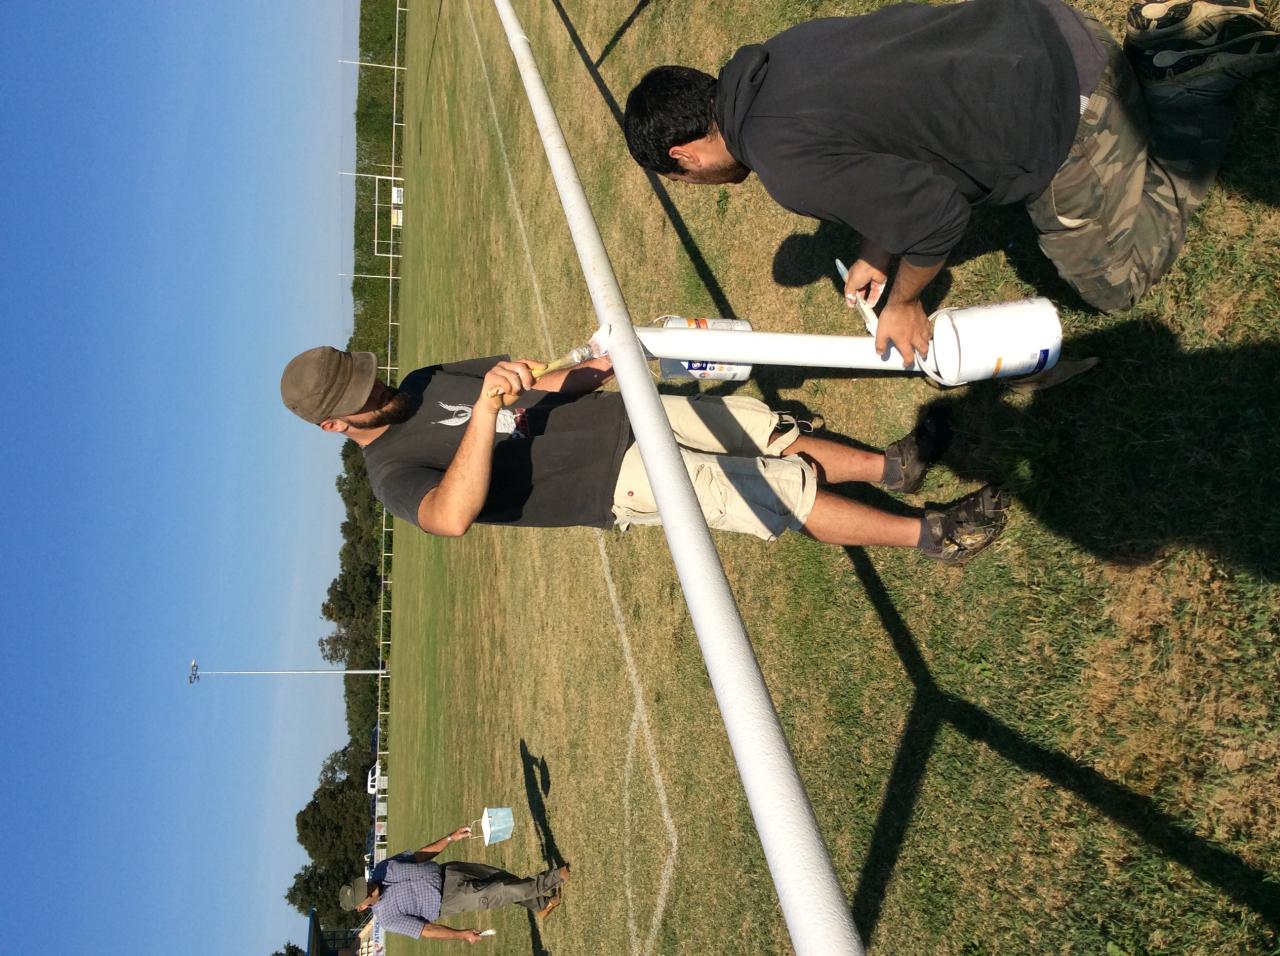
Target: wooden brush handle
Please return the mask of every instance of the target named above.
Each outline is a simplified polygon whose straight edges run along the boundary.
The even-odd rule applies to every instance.
[[[575,349],[548,364],[542,366],[536,369],[530,369],[532,378],[536,381],[548,373],[566,368],[577,364],[581,361],[579,349]],[[501,394],[501,389],[492,388],[486,392],[486,398],[495,398]]]

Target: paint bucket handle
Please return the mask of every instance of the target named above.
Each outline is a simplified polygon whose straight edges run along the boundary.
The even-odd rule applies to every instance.
[[[927,377],[944,388],[950,388],[957,384],[946,380],[942,375],[936,363],[937,352],[934,346],[934,338],[938,312],[928,317],[930,337],[929,342],[929,353],[933,358],[935,368],[930,368],[926,360],[918,351],[914,351],[914,362],[916,367]]]
[[[915,351],[914,356],[915,365],[922,373],[939,385],[945,388],[953,387],[957,383],[950,382],[943,378],[938,370],[930,368],[925,358],[920,355],[919,351]],[[930,352],[932,355],[934,351],[931,346]]]

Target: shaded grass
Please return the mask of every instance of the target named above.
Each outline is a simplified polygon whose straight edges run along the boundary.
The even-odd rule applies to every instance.
[[[881,952],[1254,952],[1274,949],[1280,852],[1277,633],[1275,401],[1280,221],[1274,202],[1275,78],[1246,90],[1233,154],[1174,271],[1129,315],[1094,315],[1059,286],[1017,209],[981,216],[940,286],[952,304],[1048,293],[1061,305],[1072,354],[1103,356],[1099,372],[1027,401],[984,387],[940,396],[915,381],[770,370],[743,391],[823,412],[833,428],[879,445],[899,436],[927,403],[950,404],[961,439],[912,503],[948,499],[996,475],[1014,487],[1018,503],[1004,539],[962,573],[885,551],[848,554],[793,536],[772,545],[720,536],[717,543],[857,919]],[[397,538],[392,715],[392,843],[420,845],[497,803],[516,807],[523,825],[509,844],[465,854],[524,872],[567,858],[578,874],[558,915],[535,933],[521,911],[485,916],[501,951],[625,952],[646,940],[667,845],[644,747],[630,736],[635,703],[608,608],[593,534],[482,530],[448,543],[405,532]],[[686,61],[711,70],[736,47],[805,17],[854,10],[830,3],[732,4],[564,2],[520,7],[636,322],[667,312],[737,311],[763,328],[830,332],[849,328],[829,275],[831,257],[857,249],[853,234],[785,214],[753,183],[731,191],[656,188],[627,161],[611,107],[650,64]],[[408,188],[401,367],[494,352],[547,353],[465,10],[448,2],[411,13],[406,153]],[[680,845],[673,884],[656,936],[656,952],[785,952],[786,937],[661,534],[641,531],[606,539]],[[492,10],[473,5],[555,353],[594,324],[524,100]],[[1118,23],[1123,4],[1098,11]]]

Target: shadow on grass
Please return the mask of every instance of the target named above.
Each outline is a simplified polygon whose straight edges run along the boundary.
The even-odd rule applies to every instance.
[[[1273,74],[1253,78],[1235,93],[1235,119],[1232,135],[1219,177],[1220,186],[1232,193],[1280,208],[1280,179],[1277,175],[1276,157],[1280,152],[1280,76]]]
[[[996,250],[1003,251],[1007,261],[1021,280],[1035,289],[1035,294],[1048,297],[1079,311],[1096,312],[1059,276],[1053,265],[1040,251],[1035,229],[1022,206],[975,207],[968,229],[949,257],[945,268],[923,292],[921,299],[926,311],[931,313],[942,305],[952,286],[952,269]],[[798,231],[784,239],[775,251],[772,270],[774,282],[787,287],[800,287],[824,280],[830,283],[834,303],[843,298],[843,285],[835,269],[834,260],[840,258],[848,267],[857,259],[861,241],[857,232],[842,224],[820,220],[812,232]],[[863,334],[860,323],[856,323],[856,334]]]
[[[707,262],[682,216],[671,199],[668,191],[660,178],[653,173],[644,172],[649,184],[675,231],[699,279],[720,316],[731,317],[736,313]],[[622,128],[623,112],[600,72],[596,61],[592,60],[577,30],[560,0],[551,0],[584,67],[620,129]],[[599,58],[600,63],[625,31],[648,3],[641,1],[622,25]]]
[[[1072,352],[1107,356],[1108,364],[1089,381],[1033,398],[1027,408],[1014,407],[994,385],[938,400],[952,407],[963,453],[953,454],[948,463],[962,476],[1004,474],[1025,505],[1049,525],[1100,558],[1141,563],[1173,544],[1200,546],[1275,580],[1278,559],[1265,545],[1274,539],[1277,427],[1258,399],[1272,394],[1280,375],[1280,350],[1273,346],[1183,354],[1168,331],[1130,323],[1071,342]],[[916,690],[852,906],[854,918],[865,941],[873,936],[940,727],[947,724],[971,740],[983,743],[1020,768],[1070,792],[1274,927],[1280,927],[1280,892],[1265,873],[1179,824],[1149,799],[1050,748],[1035,743],[982,709],[939,688],[870,562],[860,549],[846,549]],[[1020,277],[1044,295],[1087,309],[1043,258],[1023,209],[982,209],[952,258],[952,266],[1001,248]],[[774,279],[784,285],[804,285],[826,277],[840,295],[832,260],[856,255],[857,235],[843,226],[819,222],[816,232],[790,236],[775,254]],[[736,314],[660,179],[649,173],[648,181],[715,307],[724,317]],[[619,126],[623,113],[597,68],[647,5],[641,0],[594,62],[560,1],[551,0],[583,64]],[[545,815],[532,756],[522,744],[531,811]],[[815,370],[784,370],[761,383],[767,401],[780,384],[799,384]],[[925,307],[935,309],[951,286],[946,273],[930,288]],[[1241,174],[1229,167],[1223,178],[1229,183]],[[724,382],[715,391],[734,390]]]
[[[596,67],[600,66],[613,50],[621,39],[643,11],[649,6],[652,0],[640,0],[624,20],[604,47],[598,58],[593,62]]]
[[[438,0],[437,7],[435,12],[434,23],[430,45],[424,72],[424,78],[422,85],[424,92],[429,86],[431,81],[434,58],[439,31],[444,0]]]
[[[520,752],[526,796],[530,814],[538,835],[540,851],[547,868],[561,867],[566,863],[559,850],[549,821],[545,799],[551,788],[550,772],[545,758],[535,756],[529,749],[525,739],[520,739]],[[543,944],[539,923],[532,913],[528,913],[532,956],[551,956]]]
[[[1272,581],[1280,580],[1280,423],[1275,402],[1280,375],[1280,342],[1183,352],[1172,332],[1162,326],[1133,321],[1070,340],[1076,353],[1103,356],[1103,364],[1092,374],[1021,403],[990,382],[937,399],[930,407],[948,409],[956,439],[943,459],[958,476],[978,481],[998,474],[1027,510],[1049,528],[1101,560],[1129,565],[1146,564],[1173,546],[1201,548],[1234,567]]]
[[[1024,771],[1037,774],[1061,789],[1067,790],[1240,905],[1254,912],[1273,927],[1280,927],[1280,889],[1265,873],[1178,823],[1146,797],[1112,781],[1061,752],[1035,743],[982,709],[938,687],[909,629],[898,613],[874,567],[861,549],[849,548],[845,552],[866,591],[915,691],[853,901],[853,917],[865,942],[869,942],[875,932],[887,890],[917,802],[938,732],[944,723],[974,742],[982,743]]]

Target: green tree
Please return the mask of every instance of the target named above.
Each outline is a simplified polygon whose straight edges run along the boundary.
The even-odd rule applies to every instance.
[[[340,783],[322,784],[318,786],[311,800],[296,816],[298,840],[314,862],[332,865],[345,864],[351,869],[357,869],[363,852],[363,842],[371,821],[369,810],[369,797],[365,790],[364,781],[347,778]]]
[[[350,916],[342,910],[338,900],[340,887],[360,873],[341,868],[307,863],[299,870],[285,896],[288,902],[304,915],[314,909],[323,925],[342,926],[350,922]]]

